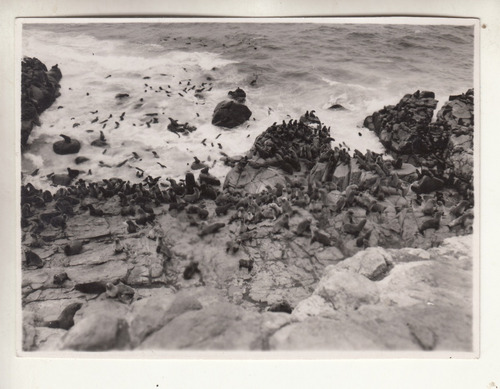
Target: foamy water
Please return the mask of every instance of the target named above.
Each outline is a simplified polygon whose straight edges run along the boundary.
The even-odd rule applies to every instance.
[[[298,118],[307,110],[314,110],[338,142],[345,142],[353,149],[383,151],[375,135],[362,127],[363,118],[387,104],[396,104],[404,94],[419,90],[434,90],[441,105],[450,94],[465,92],[472,85],[472,30],[447,26],[294,25],[242,24],[232,25],[212,24],[126,25],[96,24],[92,25],[33,25],[25,27],[23,33],[23,55],[37,57],[49,67],[57,63],[62,70],[61,95],[41,117],[42,126],[34,129],[30,137],[31,149],[23,155],[22,171],[27,174],[39,167],[39,176],[25,178],[39,185],[45,183],[47,174],[64,172],[68,166],[87,172],[82,177],[94,180],[111,177],[135,180],[138,167],[147,175],[179,178],[184,175],[195,156],[212,166],[212,173],[222,178],[229,170],[220,160],[222,152],[232,155],[244,154],[258,135],[274,122]],[[227,99],[227,92],[239,86],[247,92],[247,105],[253,114],[248,122],[232,130],[221,129],[211,125],[213,110],[220,101]],[[78,156],[87,156],[91,160],[79,166],[74,163],[76,155],[60,156],[53,153],[52,146],[62,132],[81,141],[82,147]],[[195,126],[197,131],[181,137],[167,130],[168,116]],[[91,142],[98,137],[101,129],[110,145],[105,149],[91,146]],[[152,118],[149,114],[157,112],[159,124],[145,124]],[[332,104],[342,104],[346,111],[328,110]],[[195,90],[202,87],[206,83],[202,98],[195,97]],[[116,93],[128,93],[131,97],[121,100],[115,99]],[[90,168],[93,176],[85,176]],[[124,121],[118,118],[125,111]],[[106,127],[99,123],[107,119]],[[161,157],[154,158],[153,150]],[[133,158],[133,151],[141,158]],[[126,160],[122,167],[115,166]],[[255,87],[249,84],[256,79]]]

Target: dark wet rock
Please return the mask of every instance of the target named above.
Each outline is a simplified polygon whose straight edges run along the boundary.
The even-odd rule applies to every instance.
[[[242,124],[250,118],[252,113],[246,105],[231,101],[223,101],[216,106],[213,114],[212,123],[213,125],[221,127],[232,128]]]
[[[443,178],[446,184],[458,189],[463,196],[472,197],[473,177],[473,145],[474,123],[474,93],[472,89],[461,95],[451,96],[436,115],[436,120],[432,123],[432,119],[437,103],[432,92],[416,92],[412,95],[406,95],[396,106],[388,106],[365,119],[364,126],[377,133],[382,143],[395,158],[401,158],[403,162],[407,162],[430,170],[436,175]]]
[[[334,104],[328,108],[331,110],[339,111],[343,111],[347,109],[340,104]]]
[[[62,77],[62,73],[56,64],[48,72],[45,65],[36,58],[23,57],[21,68],[21,147],[23,151],[26,148],[29,136],[34,126],[40,125],[39,115],[45,110],[52,105],[56,98],[60,95],[59,91],[60,87],[59,82]]]
[[[235,91],[232,91],[228,92],[228,96],[232,99],[241,104],[245,103],[246,98],[246,94],[244,90],[243,90],[238,87]]]
[[[73,154],[78,153],[81,147],[81,145],[79,141],[75,139],[73,139],[65,135],[61,134],[61,136],[64,140],[60,141],[56,141],[53,145],[53,151],[57,154],[64,155],[69,154]]]

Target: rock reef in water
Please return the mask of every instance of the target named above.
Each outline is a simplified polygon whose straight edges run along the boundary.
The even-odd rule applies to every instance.
[[[39,115],[45,110],[52,105],[55,100],[60,94],[59,90],[60,88],[59,82],[62,77],[62,73],[56,64],[48,72],[46,66],[36,58],[25,57],[22,62],[21,67],[21,145],[22,151],[26,148],[29,136],[32,130],[35,125],[40,125]]]
[[[431,170],[466,195],[472,195],[473,185],[473,144],[474,122],[474,91],[471,89],[462,95],[450,96],[449,100],[436,115],[436,122],[431,122],[437,103],[433,92],[416,92],[412,95],[408,94],[395,106],[387,106],[367,117],[364,122],[364,126],[375,132],[379,137],[382,143],[395,158],[400,158],[418,167],[424,167]]]
[[[228,100],[230,101],[224,101],[218,104],[215,108],[212,120],[212,124],[219,127],[232,128],[242,124],[250,118],[252,113],[249,108],[245,105],[234,101]]]

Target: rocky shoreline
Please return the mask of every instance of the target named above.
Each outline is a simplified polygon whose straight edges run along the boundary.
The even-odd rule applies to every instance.
[[[364,154],[336,141],[314,112],[306,112],[302,117],[270,126],[258,138],[245,156],[224,156],[224,163],[232,167],[223,184],[196,160],[183,181],[149,176],[137,184],[114,178],[93,183],[82,179],[78,170],[68,169],[68,174],[50,178],[58,188],[54,193],[26,184],[21,188],[23,265],[22,280],[23,350],[32,350],[231,349],[268,350],[295,349],[471,350],[472,337],[472,230],[474,200],[472,182],[473,92],[451,97],[432,122],[436,102],[431,91],[406,95],[396,107],[386,107],[365,120],[365,126],[375,131],[394,159],[368,151]]]
[[[22,62],[21,69],[21,149],[25,150],[27,145],[28,139],[34,126],[40,126],[40,120],[39,116],[49,107],[53,104],[55,100],[60,94],[59,90],[60,86],[59,82],[62,78],[62,74],[57,64],[48,71],[46,66],[36,58],[31,58],[25,57]]]

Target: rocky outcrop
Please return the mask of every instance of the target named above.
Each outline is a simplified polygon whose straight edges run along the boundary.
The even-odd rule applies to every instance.
[[[446,183],[455,187],[468,198],[472,198],[473,177],[474,93],[472,89],[464,94],[450,97],[448,101],[437,114],[436,121],[432,122],[434,111],[437,105],[433,92],[416,92],[412,95],[406,95],[396,106],[388,106],[366,118],[364,122],[364,126],[375,132],[392,156],[399,158],[418,167],[424,167],[445,180]]]
[[[439,126],[445,130],[449,135],[448,143],[444,153],[445,169],[443,173],[444,177],[463,192],[472,191],[473,185],[473,181],[474,159],[473,155],[474,149],[474,94],[473,89],[464,94],[456,96],[450,96],[449,100],[438,113],[435,126]]]
[[[212,120],[212,124],[219,127],[233,128],[242,124],[250,118],[252,113],[249,108],[245,105],[234,101],[223,101],[216,106],[213,115]]]
[[[239,301],[234,298],[235,290],[243,287],[242,282],[252,282],[251,277],[239,275],[240,280],[228,287],[228,294],[207,285],[185,284],[182,291],[176,293],[172,288],[156,288],[136,286],[138,296],[129,305],[103,295],[96,297],[66,291],[63,300],[54,299],[58,290],[49,293],[50,274],[45,282],[42,277],[23,278],[23,285],[46,282],[45,295],[29,301],[23,316],[23,342],[25,350],[77,350],[94,351],[139,349],[174,350],[316,350],[443,350],[470,351],[472,346],[472,236],[447,238],[440,247],[427,250],[417,249],[392,249],[372,248],[325,268],[319,281],[309,294],[292,301],[293,313],[269,312],[270,306],[253,306],[243,303],[248,296]],[[84,306],[74,316],[75,325],[68,330],[42,327],[42,322],[58,316],[61,308],[76,300]],[[288,293],[280,301],[293,297]]]
[[[32,130],[35,125],[39,126],[40,122],[39,115],[53,103],[60,94],[59,90],[60,88],[59,82],[62,77],[62,73],[56,64],[48,72],[46,66],[36,58],[25,57],[22,62],[21,67],[21,147],[23,151],[27,144],[29,136]]]
[[[385,250],[377,247],[376,252],[368,250],[344,261],[327,268],[313,295],[298,304],[291,315],[297,322],[284,327],[275,333],[269,341],[271,349],[284,350],[296,349],[353,350],[381,349],[398,350],[453,350],[470,351],[472,346],[472,236],[446,239],[441,247],[419,252],[406,262],[407,250]],[[380,281],[370,280],[359,263],[373,262],[374,254],[393,267]]]
[[[232,91],[228,92],[228,97],[241,104],[244,104],[246,99],[246,94],[244,90],[238,87],[235,91]]]

